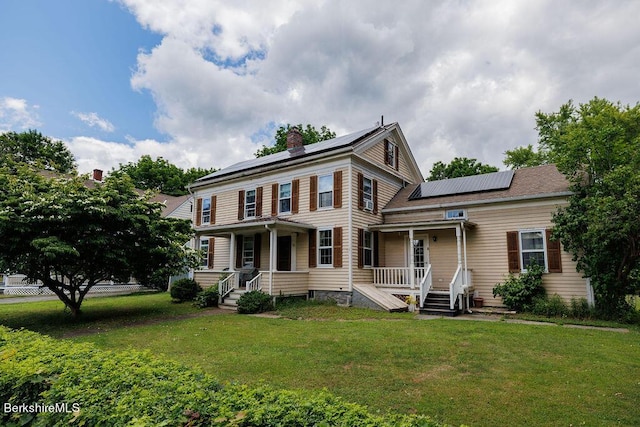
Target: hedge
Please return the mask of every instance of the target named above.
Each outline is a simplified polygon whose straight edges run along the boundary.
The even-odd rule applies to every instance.
[[[54,339],[25,330],[13,331],[0,325],[0,402],[3,406],[0,424],[8,426],[28,425],[41,426],[295,426],[440,426],[429,417],[416,415],[372,414],[363,406],[346,402],[325,391],[320,392],[276,390],[266,386],[252,387],[235,384],[222,384],[207,374],[172,361],[159,358],[147,351],[112,352],[98,349],[92,344],[79,344],[68,341]],[[69,412],[6,412],[7,405],[53,405],[67,403]]]

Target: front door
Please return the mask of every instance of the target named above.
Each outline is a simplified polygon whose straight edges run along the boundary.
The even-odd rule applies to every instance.
[[[278,271],[291,271],[291,236],[278,236],[277,241],[277,263],[276,267]]]

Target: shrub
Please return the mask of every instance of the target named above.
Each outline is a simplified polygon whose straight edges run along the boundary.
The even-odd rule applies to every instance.
[[[567,317],[569,313],[569,309],[563,299],[558,294],[554,294],[551,298],[543,297],[539,297],[535,298],[530,310],[534,314],[549,317]]]
[[[588,301],[584,298],[576,299],[572,298],[570,306],[570,316],[574,318],[581,319],[587,319],[595,317],[595,311],[593,307],[589,305]]]
[[[244,294],[237,300],[238,313],[245,314],[250,314],[259,313],[272,310],[273,308],[272,301],[270,296],[260,291],[252,291]]]
[[[212,307],[218,307],[219,296],[218,285],[215,285],[198,292],[194,300],[194,306],[201,308]]]
[[[196,281],[192,279],[185,278],[178,280],[172,284],[170,292],[171,297],[175,300],[179,302],[188,301],[192,301],[196,296],[202,289]]]
[[[518,276],[510,274],[507,280],[502,284],[497,284],[493,289],[493,297],[501,296],[504,304],[511,310],[520,311],[526,311],[531,309],[534,299],[545,295],[545,290],[542,284],[542,275],[544,271],[544,267],[535,264],[531,264],[526,272],[522,273]]]
[[[275,390],[265,386],[253,388],[236,384],[222,385],[207,374],[172,361],[159,359],[150,353],[131,350],[124,352],[103,351],[90,344],[79,344],[57,340],[24,330],[16,331],[0,326],[0,357],[2,361],[0,372],[0,401],[5,405],[68,403],[70,412],[43,412],[23,413],[0,411],[0,425],[10,426],[27,425],[36,427],[45,426],[93,425],[114,426],[134,425],[139,426],[276,426],[280,425],[295,426],[330,425],[353,426],[436,426],[440,425],[424,415],[373,415],[360,405],[348,403],[326,392]]]

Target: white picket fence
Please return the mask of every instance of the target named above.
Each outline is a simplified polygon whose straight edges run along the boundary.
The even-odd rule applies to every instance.
[[[4,287],[2,287],[3,293],[6,295],[32,296],[43,295],[55,295],[52,291],[38,283],[32,283],[24,280],[25,276],[19,275],[11,275],[9,276],[4,276]],[[136,283],[116,283],[108,282],[95,285],[89,290],[88,294],[129,292],[132,293],[146,289],[145,287]]]

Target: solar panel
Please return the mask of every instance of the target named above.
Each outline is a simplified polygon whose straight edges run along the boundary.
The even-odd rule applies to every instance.
[[[508,189],[510,186],[515,172],[514,170],[505,171],[465,177],[447,179],[435,181],[422,182],[409,197],[410,200],[442,196]]]

